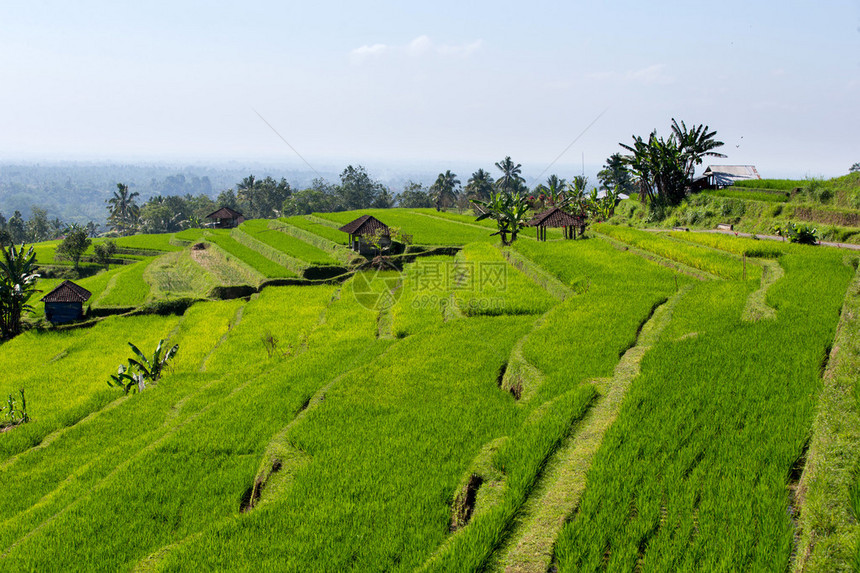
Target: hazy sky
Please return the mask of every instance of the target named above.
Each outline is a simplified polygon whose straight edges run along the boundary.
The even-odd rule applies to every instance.
[[[763,176],[843,174],[860,155],[860,1],[706,2],[685,1],[491,2],[274,2],[1,1],[0,16],[0,160],[57,159],[260,160],[303,165],[290,148],[257,116],[257,111],[311,164],[334,161],[405,164],[420,162],[489,165],[508,154],[536,173],[551,163],[599,114],[606,112],[560,159],[560,164],[599,164],[634,134],[667,133],[671,118],[710,125],[726,144],[727,164],[756,164]]]

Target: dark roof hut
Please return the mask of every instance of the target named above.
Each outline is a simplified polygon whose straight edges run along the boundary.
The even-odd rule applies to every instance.
[[[376,234],[378,229],[382,229],[382,235],[385,236],[389,234],[389,227],[371,215],[364,215],[339,228],[340,231],[348,233],[351,239],[354,237]]]
[[[63,323],[77,320],[83,317],[83,305],[91,296],[91,292],[67,279],[40,299],[45,303],[45,313],[47,320],[55,324]]]
[[[546,241],[546,227],[560,228],[564,228],[564,237],[567,239],[575,238],[577,226],[581,229],[584,225],[584,221],[582,217],[575,216],[563,211],[559,207],[554,207],[546,211],[535,216],[532,220],[527,223],[527,226],[537,227],[537,240]]]
[[[389,227],[371,215],[364,215],[339,228],[339,230],[349,235],[349,245],[352,250],[361,254],[373,254],[375,250],[374,246],[368,241],[362,238],[372,235],[381,235],[381,246],[386,247],[391,245],[390,231]]]
[[[224,206],[214,212],[206,216],[206,219],[211,219],[215,221],[214,228],[233,228],[237,226],[245,220],[243,214],[226,206]]]

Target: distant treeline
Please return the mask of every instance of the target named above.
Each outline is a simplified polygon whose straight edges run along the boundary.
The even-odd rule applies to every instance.
[[[220,191],[229,188],[250,172],[268,174],[269,168],[252,169],[196,166],[182,167],[162,165],[103,164],[68,163],[64,164],[0,164],[0,211],[9,217],[18,210],[26,220],[30,218],[34,206],[44,209],[50,219],[58,218],[69,223],[85,224],[89,221],[104,223],[107,217],[106,203],[119,182],[127,184],[131,192],[137,192],[141,203],[155,196],[191,196],[205,195],[214,199]],[[306,186],[313,177],[302,172],[288,172],[290,180]]]
[[[451,170],[439,174],[432,186],[407,179],[397,192],[371,176],[363,166],[347,166],[339,175],[337,184],[318,176],[308,184],[295,187],[285,178],[245,176],[235,184],[236,178],[226,183],[223,171],[213,176],[190,173],[163,174],[166,167],[104,166],[43,167],[37,166],[0,166],[0,240],[33,242],[57,238],[72,224],[84,225],[92,236],[110,231],[122,234],[175,232],[186,228],[205,226],[207,215],[225,205],[252,219],[371,208],[470,208],[472,199],[486,200],[493,189],[502,184],[508,190],[536,196],[565,187],[566,181],[554,175],[531,190],[519,174],[521,166],[507,158],[494,166],[500,171],[498,181],[487,171],[478,168],[463,184]],[[153,175],[147,185],[132,184],[128,174],[139,177],[144,174]],[[608,186],[615,175],[604,169],[599,176],[602,186]],[[77,182],[73,183],[67,169],[76,169]],[[585,178],[578,178],[581,189],[587,185]],[[65,182],[53,178],[65,174]],[[72,216],[55,215],[72,211]]]

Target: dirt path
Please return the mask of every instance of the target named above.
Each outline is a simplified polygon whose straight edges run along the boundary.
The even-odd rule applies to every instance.
[[[786,241],[782,236],[755,234],[742,232],[718,230],[691,230],[687,232],[704,233],[712,233],[730,235],[749,238],[754,236],[759,239],[778,241]],[[860,244],[838,243],[839,242],[819,241],[819,245],[846,249],[851,250],[860,251]],[[643,229],[652,232],[668,232],[671,230],[665,229]]]
[[[660,333],[670,321],[674,307],[693,286],[687,286],[679,291],[657,309],[643,327],[636,344],[624,354],[617,366],[611,379],[595,382],[601,395],[577,426],[575,432],[568,436],[548,464],[518,517],[508,544],[502,549],[503,555],[496,569],[509,573],[535,572],[545,573],[551,565],[555,543],[567,519],[578,505],[586,485],[587,473],[608,429],[616,418],[625,395],[634,378],[638,375],[642,357],[658,341]]]

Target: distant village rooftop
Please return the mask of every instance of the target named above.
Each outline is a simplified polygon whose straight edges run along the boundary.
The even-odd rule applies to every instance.
[[[735,181],[757,179],[761,178],[755,166],[751,165],[709,165],[702,175],[699,179],[707,182],[709,188],[717,188],[726,187],[732,185]]]

